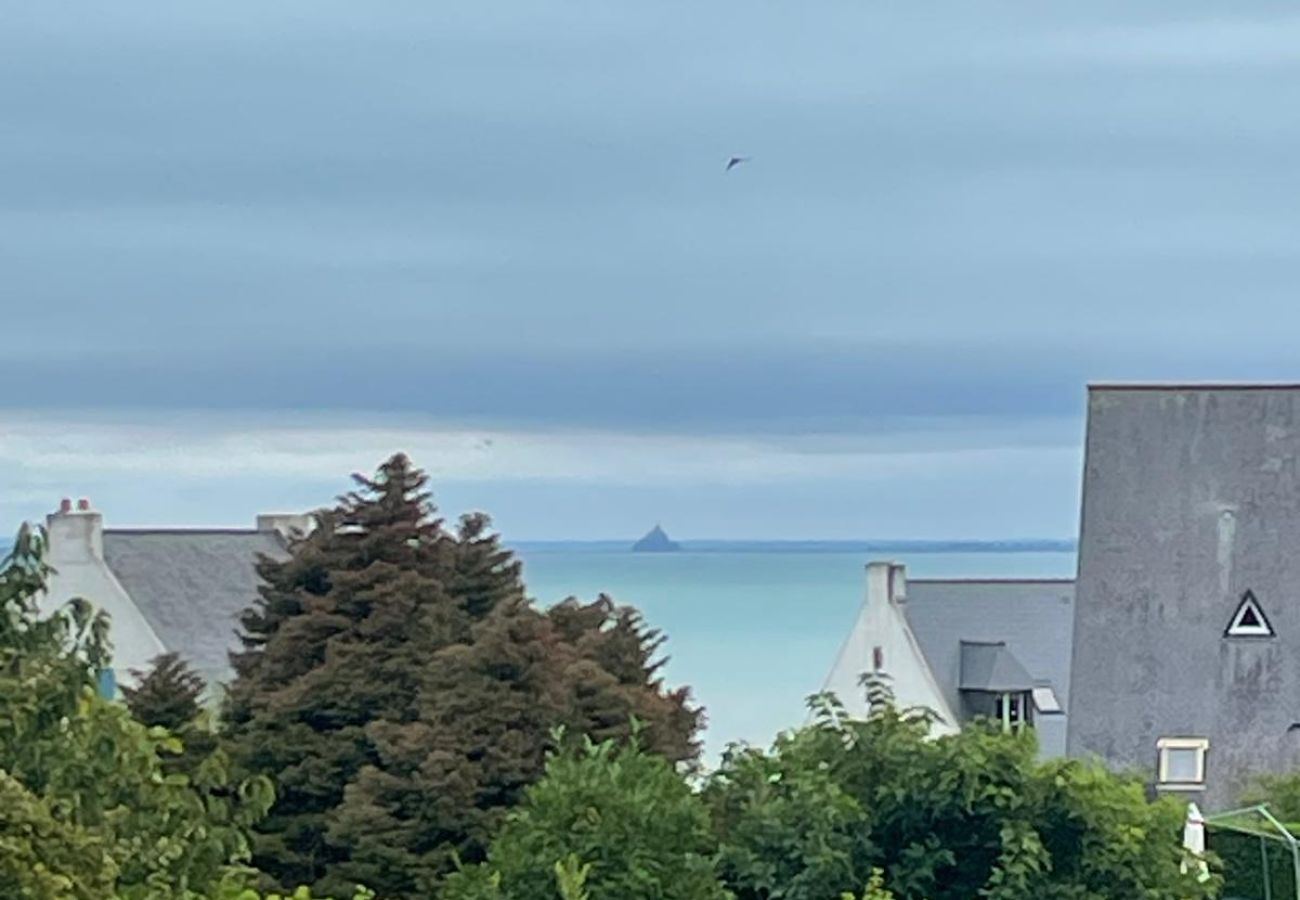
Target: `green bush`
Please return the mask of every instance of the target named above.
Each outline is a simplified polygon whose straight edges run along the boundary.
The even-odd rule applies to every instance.
[[[737,750],[729,754],[704,791],[718,830],[723,878],[739,900],[808,900],[854,893],[880,869],[885,879],[871,890],[889,889],[901,900],[1108,900],[1112,898],[1203,900],[1217,896],[1220,878],[1203,881],[1182,871],[1183,806],[1172,800],[1147,803],[1141,784],[1075,759],[1038,762],[1032,734],[1013,735],[976,724],[954,735],[931,739],[926,714],[879,703],[866,719],[851,719],[832,696],[813,699],[814,724],[780,738],[771,751]]]
[[[270,786],[264,779],[233,785],[221,754],[212,754],[191,776],[166,773],[160,756],[182,751],[180,742],[161,728],[150,729],[132,719],[125,707],[98,696],[97,673],[109,663],[108,620],[83,600],[41,617],[35,604],[49,571],[44,561],[45,533],[24,526],[10,555],[0,565],[0,807],[0,896],[102,900],[200,900],[231,879],[249,857],[247,829],[270,806]]]
[[[333,899],[313,894],[308,887],[300,887],[288,894],[275,893],[263,894],[251,889],[231,886],[217,893],[211,900],[331,900]],[[373,900],[375,894],[359,887],[349,900]]]
[[[717,878],[713,860],[716,846],[705,807],[669,762],[633,746],[585,742],[580,748],[551,755],[543,779],[528,790],[522,806],[512,813],[492,843],[486,863],[451,876],[444,897],[448,900],[554,900],[561,896],[573,900],[722,900],[729,896]]]

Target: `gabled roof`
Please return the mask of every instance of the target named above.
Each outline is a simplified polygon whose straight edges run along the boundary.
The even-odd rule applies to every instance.
[[[855,622],[837,656],[823,687],[837,696],[852,716],[865,716],[869,712],[862,677],[869,672],[886,677],[899,709],[924,708],[936,714],[931,726],[932,734],[951,734],[960,728],[960,720],[934,676],[917,641],[908,624],[900,591],[904,582],[902,565],[884,562],[873,562],[867,565],[867,591]]]
[[[286,555],[285,543],[277,532],[249,530],[132,530],[106,529],[103,534],[103,559],[169,651],[177,652],[210,683],[226,681],[229,674],[228,652],[235,647],[239,615],[258,598],[258,579],[254,568],[259,554],[279,558]]]
[[[1031,685],[1050,684],[1068,714],[1073,621],[1074,582],[1069,580],[908,580],[905,608],[908,622],[936,679],[953,708],[960,708],[963,677],[963,643],[1002,645],[1031,680]],[[1065,722],[1042,720],[1037,725],[1040,744],[1045,755],[1063,755],[1065,750]],[[994,667],[989,670],[989,677],[1005,675],[1010,669]]]

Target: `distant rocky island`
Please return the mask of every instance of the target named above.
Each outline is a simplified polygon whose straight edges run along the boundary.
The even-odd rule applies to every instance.
[[[671,540],[664,530],[658,524],[632,546],[632,551],[637,552],[675,552],[681,549],[679,544]]]

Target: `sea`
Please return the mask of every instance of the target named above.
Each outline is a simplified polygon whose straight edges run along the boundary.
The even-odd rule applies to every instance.
[[[531,595],[543,606],[574,596],[587,601],[602,593],[641,610],[647,623],[665,636],[663,674],[667,686],[689,686],[694,701],[705,709],[704,760],[711,765],[732,742],[768,747],[779,732],[806,722],[806,699],[820,688],[865,599],[865,563],[883,558],[904,564],[912,578],[998,578],[1075,577],[1075,552],[1066,542],[852,544],[845,542],[686,542],[679,553],[633,553],[628,542],[524,542],[512,546],[524,563],[524,577]]]
[[[864,600],[866,562],[885,559],[906,564],[909,578],[1004,578],[1075,577],[1075,551],[1067,541],[953,542],[686,541],[678,553],[633,553],[630,541],[513,542],[510,547],[522,559],[527,590],[545,607],[571,597],[590,601],[603,592],[617,602],[638,607],[648,624],[666,638],[661,652],[667,661],[661,672],[668,687],[689,686],[693,701],[704,708],[707,724],[703,735],[705,764],[713,764],[730,743],[769,746],[779,732],[806,722],[806,698],[819,689]],[[0,557],[9,550],[0,540]]]

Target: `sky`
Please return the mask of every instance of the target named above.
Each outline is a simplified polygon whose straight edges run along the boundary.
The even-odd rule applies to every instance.
[[[444,513],[485,508],[512,539],[635,537],[656,522],[685,538],[1070,538],[1077,527],[1085,384],[1095,380],[1300,379],[1300,115],[1300,15],[1287,3],[1093,2],[1087,4],[557,0],[472,3],[223,0],[219,3],[0,3],[0,467],[0,522],[40,517],[65,496],[89,496],[111,525],[246,525],[257,512],[320,507],[397,449],[428,470]],[[730,155],[753,158],[724,173]]]

